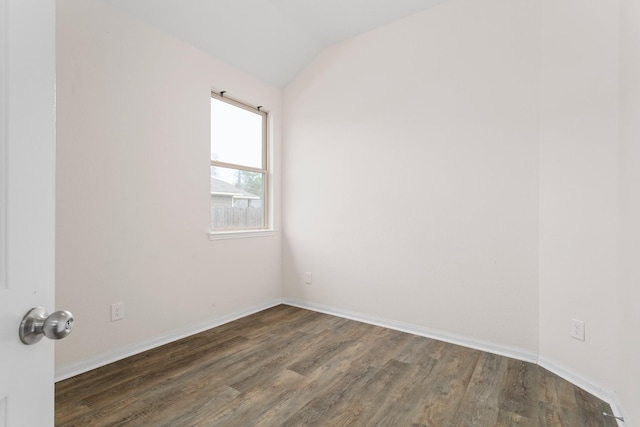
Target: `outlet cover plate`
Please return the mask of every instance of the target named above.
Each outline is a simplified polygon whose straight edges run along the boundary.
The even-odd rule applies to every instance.
[[[570,336],[575,339],[582,341],[585,341],[585,325],[584,321],[576,319],[571,319],[571,323]]]
[[[120,302],[119,303],[115,303],[111,304],[111,322],[115,321],[120,320],[124,318],[124,303]]]

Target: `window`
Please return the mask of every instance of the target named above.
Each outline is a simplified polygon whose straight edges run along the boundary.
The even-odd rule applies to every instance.
[[[261,111],[261,107],[254,108],[224,96],[224,91],[219,94],[212,92],[211,101],[211,231],[246,230],[255,230],[267,228],[268,199],[267,194],[268,171],[267,166],[267,112]]]

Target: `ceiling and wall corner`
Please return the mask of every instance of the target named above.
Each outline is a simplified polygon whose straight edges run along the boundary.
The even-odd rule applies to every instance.
[[[444,0],[403,0],[381,1],[354,0],[171,0],[101,0],[203,50],[273,85],[283,87],[324,49],[331,45],[439,3]]]

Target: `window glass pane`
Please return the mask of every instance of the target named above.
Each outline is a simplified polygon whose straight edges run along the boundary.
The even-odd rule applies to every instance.
[[[263,169],[263,161],[262,144],[263,140],[262,115],[243,109],[211,97],[211,160]]]
[[[264,174],[234,169],[211,166],[211,207],[212,229],[249,229],[264,228]]]

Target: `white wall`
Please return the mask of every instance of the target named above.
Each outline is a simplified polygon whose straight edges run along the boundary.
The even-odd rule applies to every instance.
[[[284,214],[283,268],[285,297],[409,324],[526,352],[537,352],[538,298],[537,294],[538,148],[537,92],[538,12],[534,2],[497,0],[452,0],[325,50],[285,91]],[[304,271],[313,272],[313,285],[304,285]]]
[[[637,398],[640,392],[638,323],[640,214],[640,83],[640,11],[637,4],[599,1],[452,0],[325,50],[285,91],[284,235],[247,240],[208,241],[209,130],[208,91],[213,86],[272,110],[276,190],[279,185],[280,91],[94,0],[58,0],[58,58],[57,307],[73,310],[78,319],[76,332],[56,346],[58,369],[268,303],[282,296],[490,343],[540,357],[542,363],[615,391],[629,419],[640,420]],[[585,343],[568,338],[570,318],[586,321]],[[127,319],[109,323],[109,304],[124,301]],[[276,228],[280,228],[279,195],[276,191]],[[313,285],[304,285],[305,271],[313,271]]]
[[[57,3],[57,307],[71,310],[77,318],[76,329],[70,337],[57,343],[55,366],[59,369],[147,342],[270,302],[281,296],[280,236],[251,239],[208,241],[210,166],[209,104],[211,87],[226,90],[230,96],[262,106],[271,113],[271,127],[275,148],[272,161],[278,186],[281,90],[265,84],[96,0],[62,0]],[[110,323],[110,303],[124,301],[126,319]],[[275,220],[279,228],[279,192],[275,192]]]
[[[340,44],[324,52],[285,90],[284,211],[283,271],[285,297],[348,312],[412,324],[539,355],[541,363],[605,398],[611,390],[619,394],[622,406],[636,411],[639,379],[638,344],[634,343],[639,272],[637,265],[640,200],[637,195],[639,178],[638,6],[625,4],[622,51],[619,44],[621,10],[607,1],[551,0],[542,2],[449,0],[444,4]],[[586,322],[586,342],[568,337],[572,317]],[[620,153],[620,54],[622,58],[623,142]],[[313,271],[314,284],[304,285],[304,271]]]
[[[615,362],[615,333],[617,266],[617,159],[618,119],[618,10],[615,3],[598,0],[547,0],[542,3],[541,28],[540,91],[540,275],[540,357],[544,364],[550,364],[575,373],[595,384],[611,385],[612,368]],[[586,342],[569,338],[570,322],[572,318],[585,321]]]
[[[640,301],[640,69],[640,2],[621,2],[621,91],[621,131],[620,160],[620,221],[619,228],[621,261],[618,312],[619,326],[616,347],[621,356],[616,362],[615,388],[629,422],[640,423],[640,328],[640,311],[638,305]]]

